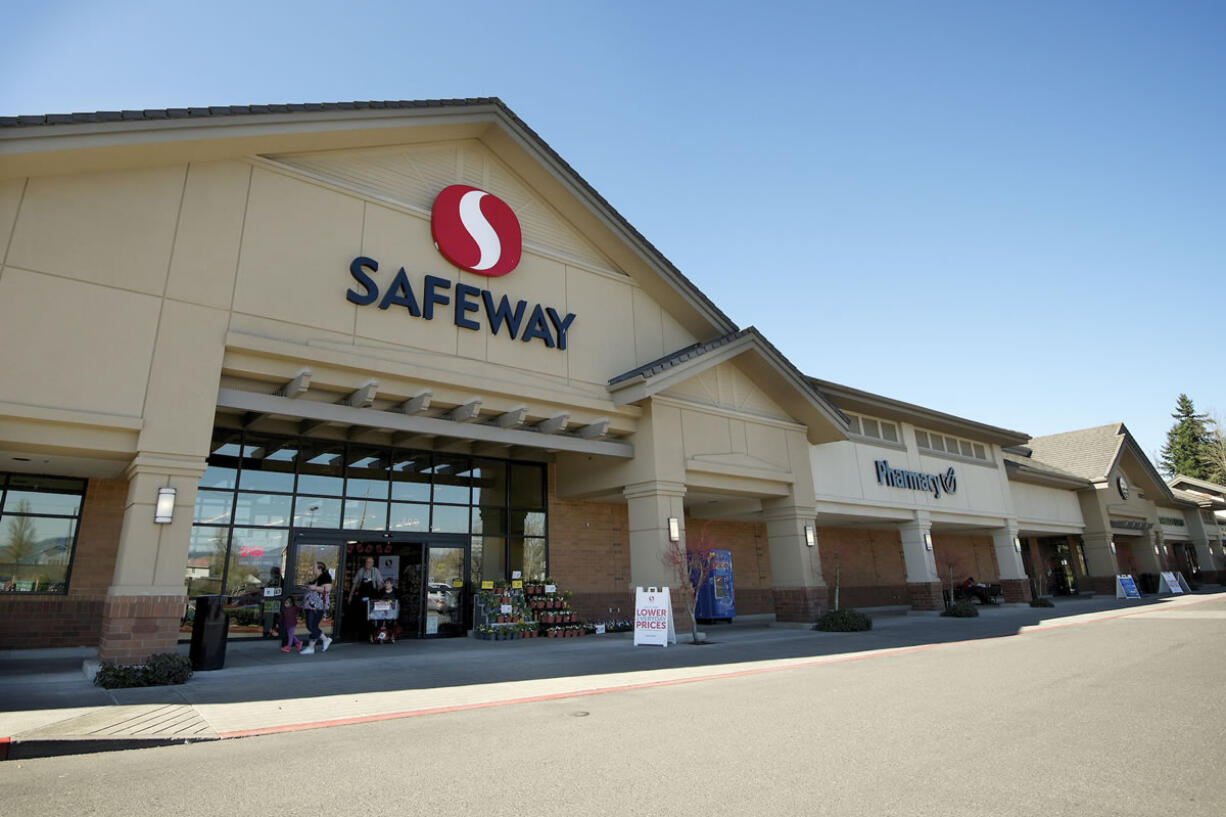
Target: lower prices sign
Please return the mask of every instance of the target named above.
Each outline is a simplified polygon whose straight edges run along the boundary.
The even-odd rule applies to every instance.
[[[646,589],[638,586],[636,593],[634,624],[634,646],[642,644],[666,646],[670,643],[676,644],[676,639],[669,587],[660,588],[650,587]]]

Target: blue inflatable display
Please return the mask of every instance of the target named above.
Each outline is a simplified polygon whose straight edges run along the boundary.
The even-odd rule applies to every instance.
[[[735,615],[735,604],[731,552],[726,550],[713,549],[705,553],[710,553],[711,569],[705,583],[696,590],[696,618],[704,620],[724,620],[731,621]],[[696,583],[698,577],[696,571],[691,571],[691,582]]]

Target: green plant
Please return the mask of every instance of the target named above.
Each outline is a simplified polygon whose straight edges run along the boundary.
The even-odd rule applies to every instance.
[[[972,602],[963,600],[947,607],[940,615],[950,617],[975,617],[979,616],[979,610]]]
[[[853,609],[845,609],[843,610],[831,610],[820,617],[814,626],[815,630],[827,632],[855,632],[871,630],[873,622],[869,616]]]
[[[1030,606],[1036,608],[1051,608],[1055,606],[1053,601],[1049,598],[1045,597],[1038,597],[1033,599],[1029,603]]]
[[[123,666],[113,663],[101,665],[94,681],[95,685],[108,689],[183,684],[193,675],[189,657],[171,653],[151,655],[144,664]]]

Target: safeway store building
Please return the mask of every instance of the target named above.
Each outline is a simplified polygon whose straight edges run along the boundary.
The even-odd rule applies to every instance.
[[[548,575],[574,591],[573,606],[588,617],[630,610],[633,587],[674,583],[661,556],[673,540],[733,550],[738,612],[808,622],[825,604],[836,566],[844,604],[939,606],[942,563],[1002,584],[1013,601],[1032,592],[1027,551],[1038,539],[1096,533],[1079,498],[1098,483],[1018,453],[1028,436],[805,377],[755,330],[737,327],[499,100],[466,100],[137,111],[0,119],[0,575],[0,648],[97,644],[102,658],[126,661],[174,647],[188,598],[205,593],[257,594],[279,568],[299,584],[318,560],[338,577],[338,596],[367,555],[390,567],[407,600],[412,636],[463,635],[471,624],[471,592],[482,580]],[[1221,570],[1221,545],[1200,527],[1197,551],[1204,571]],[[1195,501],[1168,492],[1159,500],[1186,517]],[[1113,565],[1088,561],[1091,576],[1111,578]],[[1134,461],[1124,469],[1150,483],[1154,478]]]

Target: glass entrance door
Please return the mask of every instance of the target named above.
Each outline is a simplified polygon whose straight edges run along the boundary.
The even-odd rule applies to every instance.
[[[321,541],[301,536],[294,542],[289,556],[292,568],[290,582],[295,599],[301,603],[305,585],[314,581],[313,565],[322,562],[333,579],[332,589],[327,598],[324,617],[320,624],[320,631],[331,638],[339,633],[343,606],[337,602],[343,593],[338,580],[343,574],[343,555],[341,543]],[[300,621],[298,629],[299,638],[305,638],[305,627]]]
[[[468,615],[469,608],[467,586],[468,569],[467,560],[468,548],[455,546],[427,545],[426,550],[426,611],[423,636],[430,637],[464,636],[469,628]]]

